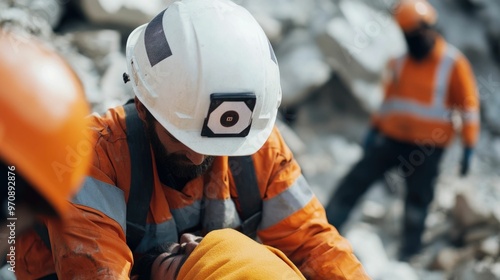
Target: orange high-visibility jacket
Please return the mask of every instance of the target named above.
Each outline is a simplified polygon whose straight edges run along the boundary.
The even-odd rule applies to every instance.
[[[236,280],[245,279],[274,280],[278,279],[295,280],[305,279],[296,266],[280,251],[275,248],[260,244],[240,233],[231,229],[223,229],[213,231],[207,234],[200,243],[190,255],[180,269],[177,280]]]
[[[60,279],[128,279],[134,256],[126,243],[125,231],[126,223],[126,204],[129,198],[131,166],[126,135],[125,114],[122,106],[107,111],[103,117],[92,116],[92,130],[96,135],[96,141],[92,146],[95,152],[93,166],[82,188],[72,201],[72,206],[67,214],[68,218],[61,230],[55,230],[56,224],[47,223],[53,255],[45,248],[40,238],[34,233],[21,237],[16,248],[19,261],[15,271],[20,280],[42,277],[49,272],[57,272]],[[263,203],[262,220],[257,233],[263,243],[281,250],[297,265],[305,276],[311,279],[369,279],[360,263],[353,253],[350,245],[327,220],[323,207],[311,191],[289,149],[283,140],[278,130],[274,130],[264,146],[252,156]],[[241,221],[237,212],[239,208],[237,194],[227,157],[216,157],[211,170],[205,174],[188,182],[181,192],[161,184],[157,173],[153,154],[154,185],[144,238],[133,253],[142,253],[160,243],[178,241],[178,234],[201,223],[205,231],[238,227]]]
[[[451,141],[455,133],[455,129],[452,120],[452,111],[456,110],[460,114],[462,121],[462,139],[464,146],[473,147],[477,142],[479,131],[479,100],[474,75],[466,57],[450,44],[446,43],[442,37],[438,37],[430,54],[421,61],[417,61],[406,55],[391,62],[391,75],[390,80],[386,87],[386,96],[378,113],[374,115],[373,123],[382,133],[394,139],[418,145],[430,145],[436,147],[446,147]]]

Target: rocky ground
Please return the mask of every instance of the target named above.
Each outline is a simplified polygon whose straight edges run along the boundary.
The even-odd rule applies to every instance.
[[[470,174],[463,179],[457,175],[461,149],[458,141],[449,148],[443,161],[436,191],[436,198],[432,205],[424,238],[427,245],[423,253],[407,263],[397,262],[395,257],[399,244],[404,184],[394,171],[373,187],[358,205],[342,232],[351,242],[356,253],[373,279],[500,279],[500,179],[500,78],[499,74],[500,52],[499,2],[492,0],[430,0],[439,12],[438,28],[450,42],[460,49],[470,59],[475,72],[482,108],[482,131]],[[289,0],[266,1],[262,0],[234,0],[249,9],[263,27],[274,46],[281,70],[283,93],[280,126],[286,140],[296,155],[305,175],[321,202],[326,203],[336,184],[362,154],[360,144],[369,124],[369,115],[380,105],[382,93],[379,84],[384,65],[390,57],[403,53],[405,48],[401,33],[391,18],[390,11],[396,0],[315,0],[311,1]],[[96,112],[103,112],[106,108],[120,104],[134,95],[128,85],[124,85],[121,77],[126,68],[123,51],[124,41],[133,28],[149,20],[170,2],[165,0],[148,1],[147,4],[131,0],[18,0],[0,0],[0,24],[15,24],[51,41],[67,58],[76,69],[85,84],[88,99]],[[13,279],[11,275],[0,272],[0,279]]]

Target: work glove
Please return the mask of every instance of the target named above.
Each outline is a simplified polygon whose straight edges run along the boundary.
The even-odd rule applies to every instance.
[[[469,147],[464,147],[462,158],[461,162],[460,175],[463,176],[467,175],[469,171],[471,158],[473,153],[473,148]]]
[[[364,139],[363,146],[364,150],[370,149],[376,145],[377,138],[379,134],[378,128],[372,127],[368,132]]]

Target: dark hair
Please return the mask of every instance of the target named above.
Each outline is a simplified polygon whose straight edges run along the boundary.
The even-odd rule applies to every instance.
[[[149,250],[134,261],[134,264],[131,272],[131,276],[138,276],[137,280],[147,280],[151,279],[151,274],[152,266],[157,257],[161,254],[167,252],[172,245],[177,243],[175,242],[165,242],[167,243],[160,244]]]

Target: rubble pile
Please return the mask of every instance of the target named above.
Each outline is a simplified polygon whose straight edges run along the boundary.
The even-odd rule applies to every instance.
[[[392,19],[390,11],[397,0],[316,0],[312,1],[290,0],[265,1],[261,0],[233,0],[239,4],[245,6],[259,21],[274,47],[280,65],[283,99],[281,109],[283,118],[278,122],[284,136],[302,167],[304,174],[322,203],[327,202],[338,181],[362,155],[360,144],[369,124],[369,115],[378,108],[382,99],[381,79],[388,59],[405,53],[405,46],[401,32]],[[435,199],[430,210],[424,239],[427,246],[423,252],[408,263],[396,262],[403,203],[404,187],[400,178],[391,173],[369,191],[352,215],[342,233],[350,240],[356,253],[373,279],[500,279],[500,101],[500,23],[498,17],[500,5],[497,1],[479,0],[446,1],[430,0],[439,13],[438,28],[448,40],[463,52],[472,63],[478,85],[482,108],[482,130],[479,144],[474,155],[471,174],[465,178],[458,177],[458,163],[461,156],[460,143],[456,143],[447,151],[442,163],[442,174],[439,179]],[[123,83],[122,75],[127,69],[123,49],[125,38],[133,28],[149,21],[172,0],[159,0],[143,2],[131,0],[83,0],[71,1],[49,0],[0,0],[0,25],[14,25],[40,37],[54,45],[69,61],[83,81],[88,99],[95,112],[103,113],[107,108],[121,104],[133,96],[131,86]],[[2,275],[0,270],[0,278],[13,277]]]

